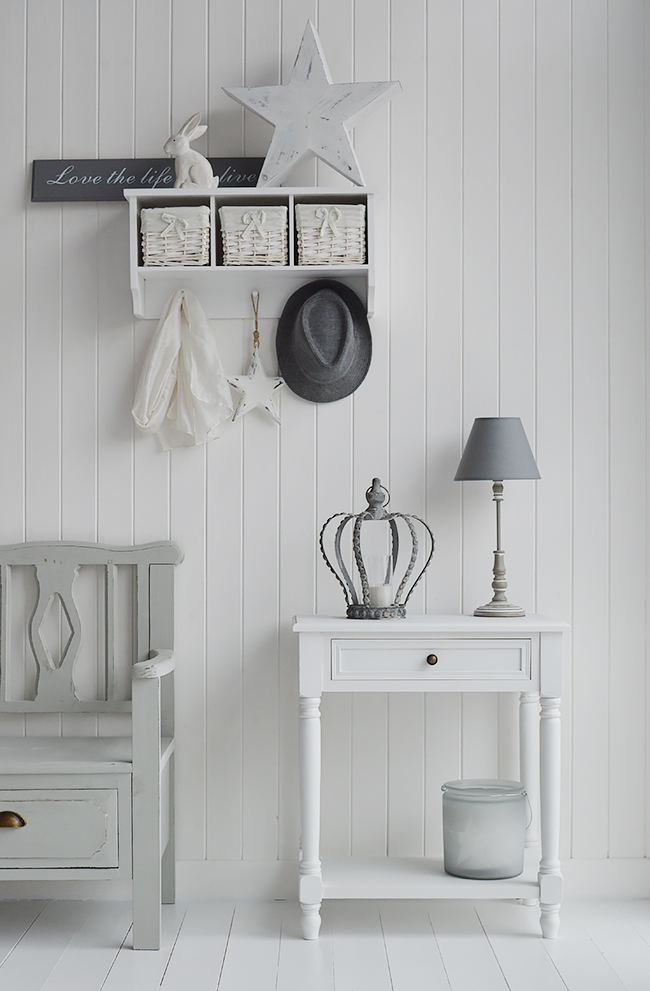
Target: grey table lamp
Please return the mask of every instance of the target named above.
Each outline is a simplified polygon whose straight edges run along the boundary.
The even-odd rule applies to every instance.
[[[539,479],[540,475],[519,417],[483,417],[475,419],[455,476],[456,481],[479,480],[493,480],[493,498],[496,504],[496,549],[494,553],[493,583],[494,596],[490,603],[475,609],[474,616],[525,616],[525,609],[508,602],[505,593],[507,586],[504,552],[501,546],[501,524],[500,507],[503,500],[503,479]]]

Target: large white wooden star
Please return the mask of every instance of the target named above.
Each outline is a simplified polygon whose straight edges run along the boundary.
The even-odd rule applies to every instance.
[[[251,362],[248,372],[245,376],[229,376],[227,380],[230,386],[241,394],[241,398],[233,415],[233,422],[251,410],[257,408],[268,413],[279,424],[280,420],[273,398],[276,392],[285,384],[283,378],[267,376],[260,360],[258,347],[254,346]]]
[[[365,184],[348,132],[361,117],[375,110],[402,87],[398,81],[333,84],[318,35],[310,20],[305,30],[288,85],[254,87],[224,88],[226,94],[276,127],[257,185],[279,185],[293,166],[307,156],[315,156],[358,185]]]

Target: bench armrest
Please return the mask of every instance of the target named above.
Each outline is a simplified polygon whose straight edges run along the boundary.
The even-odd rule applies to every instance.
[[[152,650],[149,659],[135,663],[132,667],[132,677],[135,679],[160,679],[165,675],[173,671],[175,667],[175,657],[173,652],[169,650]]]

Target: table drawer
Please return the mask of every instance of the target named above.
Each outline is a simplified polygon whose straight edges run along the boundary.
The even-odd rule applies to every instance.
[[[389,681],[517,681],[528,682],[531,676],[531,641],[527,639],[411,639],[333,640],[331,655],[331,681]]]
[[[0,873],[3,868],[57,868],[80,867],[109,868],[118,866],[118,797],[116,789],[89,788],[85,789],[0,789],[0,811],[12,811],[25,819],[25,825],[17,828],[0,828]]]

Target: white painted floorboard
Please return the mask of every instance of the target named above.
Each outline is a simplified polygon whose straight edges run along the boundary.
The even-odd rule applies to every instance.
[[[293,902],[198,903],[163,907],[163,945],[160,951],[132,951],[130,904],[111,902],[0,902],[0,991],[178,991],[542,991],[648,991],[650,987],[650,900],[628,901],[570,902],[563,907],[560,937],[552,942],[539,937],[537,910],[511,901],[326,901],[320,940],[307,942],[301,938],[298,906]]]

